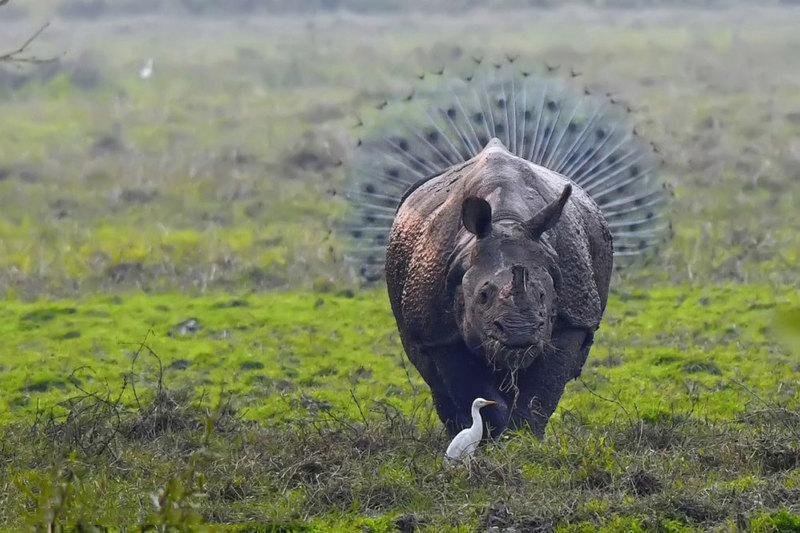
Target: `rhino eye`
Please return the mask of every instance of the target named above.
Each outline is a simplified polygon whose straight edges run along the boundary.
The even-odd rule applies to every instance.
[[[478,293],[477,300],[480,305],[486,305],[489,301],[491,295],[492,287],[491,285],[487,283],[480,289]]]

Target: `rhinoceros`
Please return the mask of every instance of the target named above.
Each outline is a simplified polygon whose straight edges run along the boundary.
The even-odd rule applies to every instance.
[[[441,91],[428,91],[425,112],[417,105],[384,120],[378,133],[364,136],[356,163],[358,191],[352,197],[357,217],[346,226],[357,245],[353,256],[364,277],[374,280],[384,276],[405,353],[429,386],[437,412],[451,435],[471,424],[470,407],[476,396],[497,402],[482,413],[493,436],[509,427],[528,426],[541,438],[569,380],[580,376],[607,303],[614,259],[630,264],[660,243],[667,227],[662,208],[667,196],[658,174],[653,147],[635,133],[626,109],[542,76],[533,76],[509,63],[503,69],[493,68],[444,87]]]

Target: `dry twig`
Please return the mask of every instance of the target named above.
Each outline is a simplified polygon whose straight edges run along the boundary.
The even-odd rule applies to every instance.
[[[13,63],[44,63],[56,60],[54,58],[44,59],[33,56],[23,56],[26,50],[35,39],[39,37],[50,24],[49,22],[44,24],[35,32],[18,48],[12,51],[0,55],[0,63],[10,62]],[[7,0],[0,0],[0,7],[9,1]]]

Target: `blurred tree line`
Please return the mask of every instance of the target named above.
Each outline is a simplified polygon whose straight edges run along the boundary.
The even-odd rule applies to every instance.
[[[106,16],[174,12],[203,15],[267,13],[306,13],[342,10],[363,13],[424,11],[441,11],[466,10],[478,8],[518,8],[529,7],[552,8],[564,5],[582,5],[618,8],[668,7],[672,6],[710,8],[742,4],[763,5],[800,4],[800,0],[438,0],[434,2],[427,0],[57,0],[56,5],[58,14],[64,17],[93,18]],[[0,19],[23,16],[28,2],[12,2],[10,9],[0,13]]]

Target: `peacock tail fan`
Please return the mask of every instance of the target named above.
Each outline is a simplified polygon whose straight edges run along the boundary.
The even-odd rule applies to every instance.
[[[420,75],[419,82],[408,95],[392,102],[381,102],[363,114],[352,166],[352,186],[347,195],[352,207],[351,214],[341,226],[348,244],[345,256],[363,278],[373,282],[383,276],[385,251],[397,207],[411,190],[440,173],[477,155],[493,137],[499,138],[511,153],[570,178],[594,199],[606,217],[613,238],[616,267],[633,266],[653,256],[669,234],[670,224],[665,212],[670,193],[660,176],[660,160],[653,145],[636,133],[630,108],[605,95],[595,94],[576,83],[574,70],[566,79],[555,67],[525,70],[510,56],[497,63],[474,57],[470,66]]]

